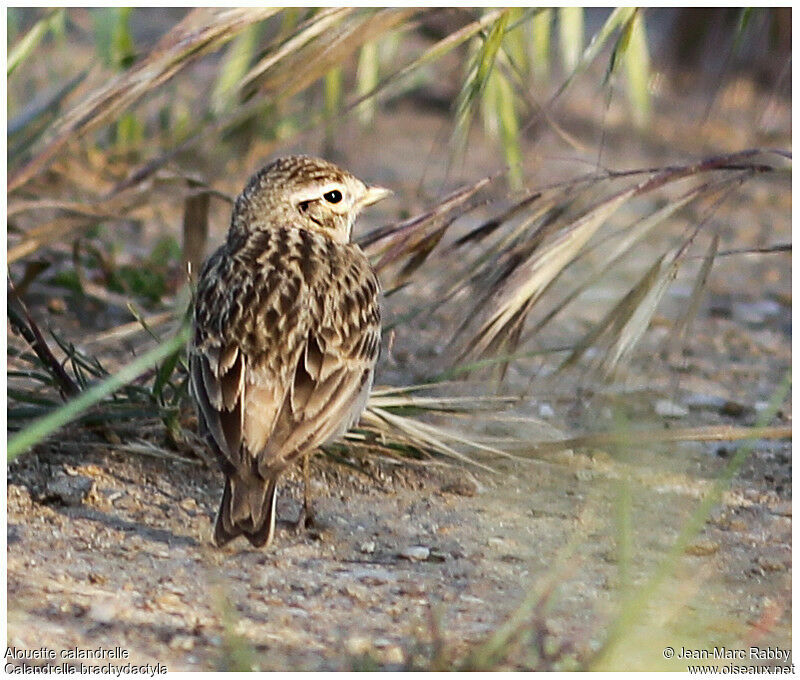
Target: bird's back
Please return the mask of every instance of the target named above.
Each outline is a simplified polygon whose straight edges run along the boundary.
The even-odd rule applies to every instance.
[[[323,235],[299,228],[284,227],[255,231],[245,239],[226,243],[209,259],[198,282],[191,353],[192,384],[201,423],[223,461],[223,468],[248,466],[263,475],[281,469],[300,454],[333,438],[353,423],[365,405],[379,348],[380,328],[379,291],[377,279],[361,249],[355,244],[334,242]]]

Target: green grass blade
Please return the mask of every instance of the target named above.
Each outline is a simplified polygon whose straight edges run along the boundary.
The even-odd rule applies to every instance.
[[[135,58],[135,48],[130,27],[130,18],[132,11],[132,7],[125,7],[117,9],[117,21],[112,34],[112,53],[114,61],[118,68],[128,68],[133,62]]]
[[[377,40],[366,43],[362,48],[359,57],[356,79],[357,83],[357,90],[359,97],[364,97],[378,86],[379,78],[379,53]],[[362,125],[368,125],[374,120],[376,105],[375,98],[367,98],[357,107],[357,114]]]
[[[135,49],[129,23],[132,7],[120,7],[118,8],[98,8],[91,11],[94,29],[96,50],[105,64],[119,70],[123,70],[131,65],[135,57]]]
[[[587,68],[590,63],[596,58],[605,43],[614,31],[628,22],[635,11],[635,8],[615,8],[599,31],[594,35],[575,66],[553,96],[552,100],[558,98],[567,88],[577,75]]]
[[[437,42],[414,61],[400,68],[385,78],[373,89],[350,104],[351,107],[358,106],[366,98],[375,96],[389,87],[395,85],[412,74],[419,72],[428,64],[441,59],[459,45],[465,42],[481,31],[492,25],[503,14],[499,9],[486,13],[478,20],[448,35]]]
[[[324,106],[326,117],[329,119],[333,119],[341,108],[342,98],[343,71],[341,66],[336,66],[328,71],[325,75],[324,80]]]
[[[546,84],[549,79],[550,71],[551,39],[551,31],[553,12],[549,7],[536,13],[531,22],[531,31],[532,67],[534,79],[537,84]]]
[[[650,69],[650,60],[648,48],[648,43],[643,13],[638,10],[631,20],[630,24],[627,48],[622,56],[623,63],[627,78],[627,92],[635,123],[641,129],[649,123],[651,112],[651,105],[649,89]]]
[[[584,10],[580,7],[561,7],[559,11],[559,22],[560,54],[563,67],[568,72],[574,71],[579,65],[584,42]]]
[[[522,186],[522,157],[519,135],[520,129],[513,89],[507,77],[499,72],[496,72],[498,82],[497,95],[497,105],[500,123],[500,131],[505,161],[509,168],[508,179],[510,187],[514,190],[520,190]]]
[[[516,71],[523,75],[527,75],[530,71],[529,51],[526,49],[527,37],[525,30],[527,21],[532,15],[527,19],[522,8],[515,8],[509,11],[509,24],[503,42],[503,50],[505,54],[511,61]]]
[[[72,421],[101,400],[132,381],[156,363],[169,356],[185,344],[189,335],[188,326],[174,337],[149,351],[103,382],[92,387],[54,412],[35,422],[8,441],[7,460],[11,461],[62,426]]]
[[[456,149],[460,150],[465,142],[476,103],[483,92],[493,71],[495,60],[504,38],[510,15],[510,10],[504,10],[494,23],[480,48],[476,53],[472,61],[467,78],[458,97],[456,109],[456,120],[453,135]]]
[[[246,28],[234,39],[227,51],[213,90],[211,98],[211,108],[213,113],[217,115],[233,108],[236,103],[235,95],[243,78],[248,71],[250,64],[255,53],[260,32],[258,24],[252,24]]]
[[[31,55],[49,30],[51,31],[63,21],[64,9],[58,10],[51,10],[31,28],[28,32],[8,55],[7,66],[7,76],[11,75],[17,67]]]

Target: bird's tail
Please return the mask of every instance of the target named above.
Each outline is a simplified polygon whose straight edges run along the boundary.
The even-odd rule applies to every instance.
[[[261,547],[270,543],[274,535],[277,476],[264,479],[255,474],[244,474],[235,473],[226,476],[224,490],[214,529],[214,542],[216,546],[221,547],[243,533],[253,546]]]

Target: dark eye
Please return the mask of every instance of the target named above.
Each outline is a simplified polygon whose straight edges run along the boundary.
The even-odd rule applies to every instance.
[[[323,196],[328,202],[334,204],[340,202],[342,199],[342,193],[338,190],[333,190],[326,192]]]

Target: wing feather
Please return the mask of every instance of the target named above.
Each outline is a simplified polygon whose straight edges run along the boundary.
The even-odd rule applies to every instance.
[[[265,448],[274,429],[284,393],[278,385],[270,386],[263,383],[258,384],[248,383],[244,403],[244,420],[243,437],[249,457],[254,457],[260,454]]]
[[[221,357],[218,366],[218,372],[221,397],[221,408],[227,411],[233,411],[236,407],[244,388],[245,361],[234,345],[234,351],[221,355],[227,360],[224,364]],[[228,357],[232,360],[227,361]]]
[[[221,410],[223,407],[222,392],[220,382],[216,372],[215,367],[212,367],[212,361],[216,365],[214,354],[206,353],[199,358],[199,363],[201,370],[201,381],[209,404],[216,410]]]
[[[360,414],[366,402],[379,346],[380,320],[377,279],[357,246],[331,246],[323,236],[319,238],[315,252],[299,252],[300,259],[294,262],[282,251],[280,259],[262,251],[252,263],[220,255],[204,274],[209,293],[199,289],[194,321],[196,329],[190,360],[191,380],[202,425],[225,458],[236,466],[254,463],[265,478],[288,464],[302,452],[322,444],[344,431]],[[313,257],[318,275],[312,282],[302,278],[303,257]],[[344,280],[336,274],[348,267],[351,275]]]
[[[280,410],[275,427],[259,463],[261,474],[278,461],[292,459],[302,451],[311,449],[329,441],[344,432],[362,412],[371,386],[374,366],[379,348],[380,320],[376,286],[370,288],[365,285],[361,291],[367,304],[353,310],[344,303],[352,294],[333,287],[323,298],[325,304],[320,316],[329,323],[312,323],[304,346],[303,357],[295,369],[291,386]],[[350,317],[345,319],[331,311],[347,309]],[[374,276],[366,264],[365,275]]]

